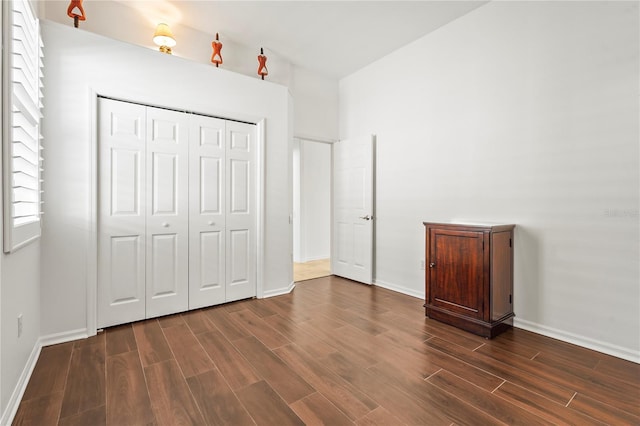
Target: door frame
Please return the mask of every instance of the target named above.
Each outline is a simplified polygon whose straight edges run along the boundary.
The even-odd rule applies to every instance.
[[[86,230],[88,244],[87,261],[86,312],[87,336],[95,336],[97,332],[98,259],[98,198],[99,179],[98,148],[98,110],[99,98],[103,97],[160,108],[177,109],[168,105],[150,104],[146,101],[142,101],[124,98],[115,94],[111,95],[106,91],[100,91],[90,87],[89,91],[90,107],[90,134],[87,138],[90,142],[88,177],[90,184],[89,202],[87,206],[87,212],[90,220]],[[247,120],[245,115],[242,119],[226,116],[221,118],[214,112],[196,111],[200,114],[218,117],[223,119],[247,122],[256,125],[256,162],[255,166],[256,204],[256,298],[263,298],[264,272],[265,192],[265,157],[266,119],[262,117],[258,117]]]

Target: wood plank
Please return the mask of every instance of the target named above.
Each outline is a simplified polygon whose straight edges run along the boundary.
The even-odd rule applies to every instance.
[[[435,337],[425,342],[425,345],[465,362],[496,376],[529,389],[557,402],[566,405],[575,394],[570,388],[564,387],[540,378],[538,374],[533,374],[503,363],[483,354],[467,350],[461,347]]]
[[[272,305],[269,303],[269,299],[256,299],[251,301],[251,303],[247,304],[247,309],[251,310],[255,314],[259,317],[264,319],[264,318],[268,317],[277,313],[276,311],[272,309]]]
[[[465,402],[460,398],[456,398],[442,391],[430,383],[423,380],[421,375],[413,373],[402,368],[398,364],[392,363],[382,362],[366,370],[373,374],[386,382],[388,386],[392,386],[398,389],[413,399],[425,409],[438,412],[445,414],[447,418],[463,423],[479,423],[484,425],[495,424],[499,423],[497,419],[488,415],[481,410],[473,407]]]
[[[84,346],[88,346],[97,344],[98,345],[105,345],[105,333],[103,332],[97,334],[97,335],[73,341],[73,345],[74,349],[78,349]]]
[[[578,393],[569,404],[569,407],[605,423],[612,425],[640,425],[640,417],[620,409],[617,407]]]
[[[375,364],[378,360],[376,353],[380,348],[374,336],[365,333],[355,328],[345,325],[339,329],[328,332],[324,329],[315,331],[316,335],[322,336],[323,341],[334,347],[339,351],[344,353],[348,353],[350,358],[356,359],[358,364],[367,367]],[[308,330],[306,323],[302,324],[305,330]]]
[[[186,312],[182,314],[184,320],[191,330],[194,335],[199,334],[205,332],[212,331],[216,329],[209,319],[205,313],[205,310],[193,310],[195,311]]]
[[[441,352],[425,345],[425,354],[434,358],[434,362],[442,368],[452,373],[464,378],[471,383],[487,391],[492,391],[506,380],[502,378],[466,362],[462,361],[455,357]]]
[[[393,415],[397,417],[403,422],[410,424],[449,425],[453,420],[444,413],[433,409],[422,401],[418,402],[414,397],[389,384],[386,377],[381,377],[360,367],[350,359],[339,353],[335,353],[322,360],[323,364],[327,366],[345,380],[350,383],[385,408]]]
[[[279,348],[274,351],[289,367],[297,373],[315,389],[320,392],[331,402],[350,418],[356,420],[366,415],[378,406],[378,404],[361,391],[327,368],[320,362],[314,359],[302,349],[293,344]]]
[[[444,391],[462,400],[495,418],[509,425],[551,425],[555,423],[538,416],[512,403],[507,400],[494,395],[442,369],[441,371],[431,376],[428,381]]]
[[[106,355],[111,356],[135,350],[137,350],[137,345],[131,324],[128,324],[119,326],[107,328],[104,332],[106,340]]]
[[[383,407],[379,406],[370,413],[356,421],[355,424],[359,426],[378,426],[399,425],[404,425],[398,418],[394,416],[387,410]]]
[[[234,391],[240,388],[245,387],[262,379],[254,370],[251,365],[225,337],[218,331],[210,332],[199,334],[197,338],[211,359]]]
[[[153,319],[148,321],[139,322],[133,324],[133,329],[143,367],[168,360],[173,359],[173,355],[157,320]]]
[[[60,417],[63,418],[72,416],[97,407],[104,406],[106,402],[105,363],[105,353],[104,338],[101,343],[89,345],[83,345],[73,351],[72,355],[64,393]]]
[[[536,375],[550,383],[565,387],[612,405],[616,405],[635,415],[640,417],[640,387],[620,381],[587,367],[575,365],[568,371],[569,363],[556,363],[557,367],[544,364],[536,360],[545,356],[541,354],[532,361],[520,357],[514,356],[507,352],[497,348],[483,347],[476,352],[486,354],[492,358],[525,372]]]
[[[536,350],[541,353],[546,353],[555,355],[569,360],[588,368],[593,368],[597,365],[601,358],[601,354],[594,351],[564,342],[521,329],[513,328],[503,333],[499,338],[510,341],[522,346],[527,346]]]
[[[59,426],[85,426],[89,425],[94,426],[101,426],[106,425],[106,407],[102,405],[74,415],[66,418],[61,418],[58,423]]]
[[[278,314],[285,318],[287,318],[296,323],[309,320],[313,317],[312,312],[309,311],[309,307],[302,304],[294,303],[294,299],[292,294],[289,294],[280,296],[264,299],[270,308]]]
[[[289,319],[283,317],[279,314],[276,314],[262,319],[273,328],[277,330],[291,341],[294,342],[310,354],[319,358],[324,357],[336,351],[336,349],[325,342],[312,335],[300,327],[294,322]]]
[[[186,324],[184,323],[164,329],[164,334],[166,339],[183,374],[186,378],[200,374],[215,368],[213,363],[199,342]]]
[[[310,426],[333,425],[353,425],[352,421],[334,405],[321,394],[317,392],[289,405],[297,415],[305,424]]]
[[[505,382],[493,393],[529,411],[554,423],[560,423],[586,425],[601,425],[604,424],[573,409],[557,403],[526,389],[508,382]]]
[[[426,355],[424,350],[425,346],[423,341],[418,339],[406,338],[403,333],[393,332],[386,332],[376,337],[380,348],[384,348],[376,353],[381,361],[402,365],[404,370],[410,371],[424,378],[429,376],[443,367],[438,362],[438,357]]]
[[[187,382],[192,393],[203,415],[206,424],[213,425],[250,425],[255,423],[227,383],[220,372],[216,370],[212,370],[202,374],[188,378]]]
[[[222,306],[213,308],[204,311],[208,318],[213,323],[217,330],[221,332],[230,341],[247,337],[251,335],[246,329],[230,318],[229,313]]]
[[[192,397],[188,386],[175,360],[169,360],[150,365],[144,369],[149,394],[156,420],[159,425],[165,425],[169,426],[181,424],[205,424],[204,420],[195,402]]]
[[[372,315],[359,314],[350,310],[340,309],[336,307],[332,307],[333,309],[326,310],[325,315],[332,319],[341,321],[354,327],[355,327],[364,332],[375,336],[388,330],[389,329],[372,320]]]
[[[65,384],[69,368],[74,342],[70,342],[42,348],[40,355],[28,384],[22,400],[24,401],[64,391]]]
[[[153,423],[155,419],[151,405],[139,356],[137,351],[130,351],[117,355],[107,357],[106,366],[106,388],[107,392],[106,415],[107,423],[111,425],[138,424],[144,425]]]
[[[21,402],[12,424],[14,426],[25,426],[29,425],[48,426],[53,426],[57,425],[61,407],[63,395],[62,391],[29,399]]]
[[[316,391],[308,383],[292,370],[287,365],[256,338],[252,336],[247,338],[237,340],[232,343],[249,362],[253,367],[280,396],[288,403],[294,402],[311,394]]]
[[[157,318],[157,320],[161,328],[163,329],[172,327],[185,324],[184,320],[181,313],[176,314],[164,316]]]
[[[238,397],[258,426],[271,426],[276,425],[280,426],[293,425],[304,425],[304,423],[289,407],[265,381],[260,381],[237,391]]]
[[[608,375],[616,379],[640,386],[640,364],[606,355],[603,355],[595,370]]]
[[[260,340],[264,345],[270,349],[273,349],[290,343],[289,339],[288,339],[270,326],[253,312],[247,309],[243,309],[230,314],[230,317],[240,325],[246,329],[254,336]]]

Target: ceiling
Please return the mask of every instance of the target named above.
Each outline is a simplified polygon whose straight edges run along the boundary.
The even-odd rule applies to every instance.
[[[153,7],[164,15],[172,14],[175,21],[210,34],[219,33],[223,42],[225,38],[247,46],[263,47],[294,64],[334,78],[342,78],[407,44],[431,32],[482,5],[485,1],[254,1],[202,1],[184,0],[134,1],[121,1],[130,6],[149,10]]]

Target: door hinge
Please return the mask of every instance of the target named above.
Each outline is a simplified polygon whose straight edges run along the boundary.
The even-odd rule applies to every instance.
[[[512,296],[510,293],[509,298],[509,303],[512,304]]]
[[[512,240],[510,237],[509,242],[509,247],[512,247]]]
[[[484,240],[482,240],[482,248],[484,251],[485,244]]]

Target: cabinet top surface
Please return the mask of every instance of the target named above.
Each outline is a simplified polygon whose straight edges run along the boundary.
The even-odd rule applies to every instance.
[[[446,222],[422,222],[426,226],[461,226],[470,227],[493,228],[511,228],[515,227],[515,224],[481,221],[453,220]]]

